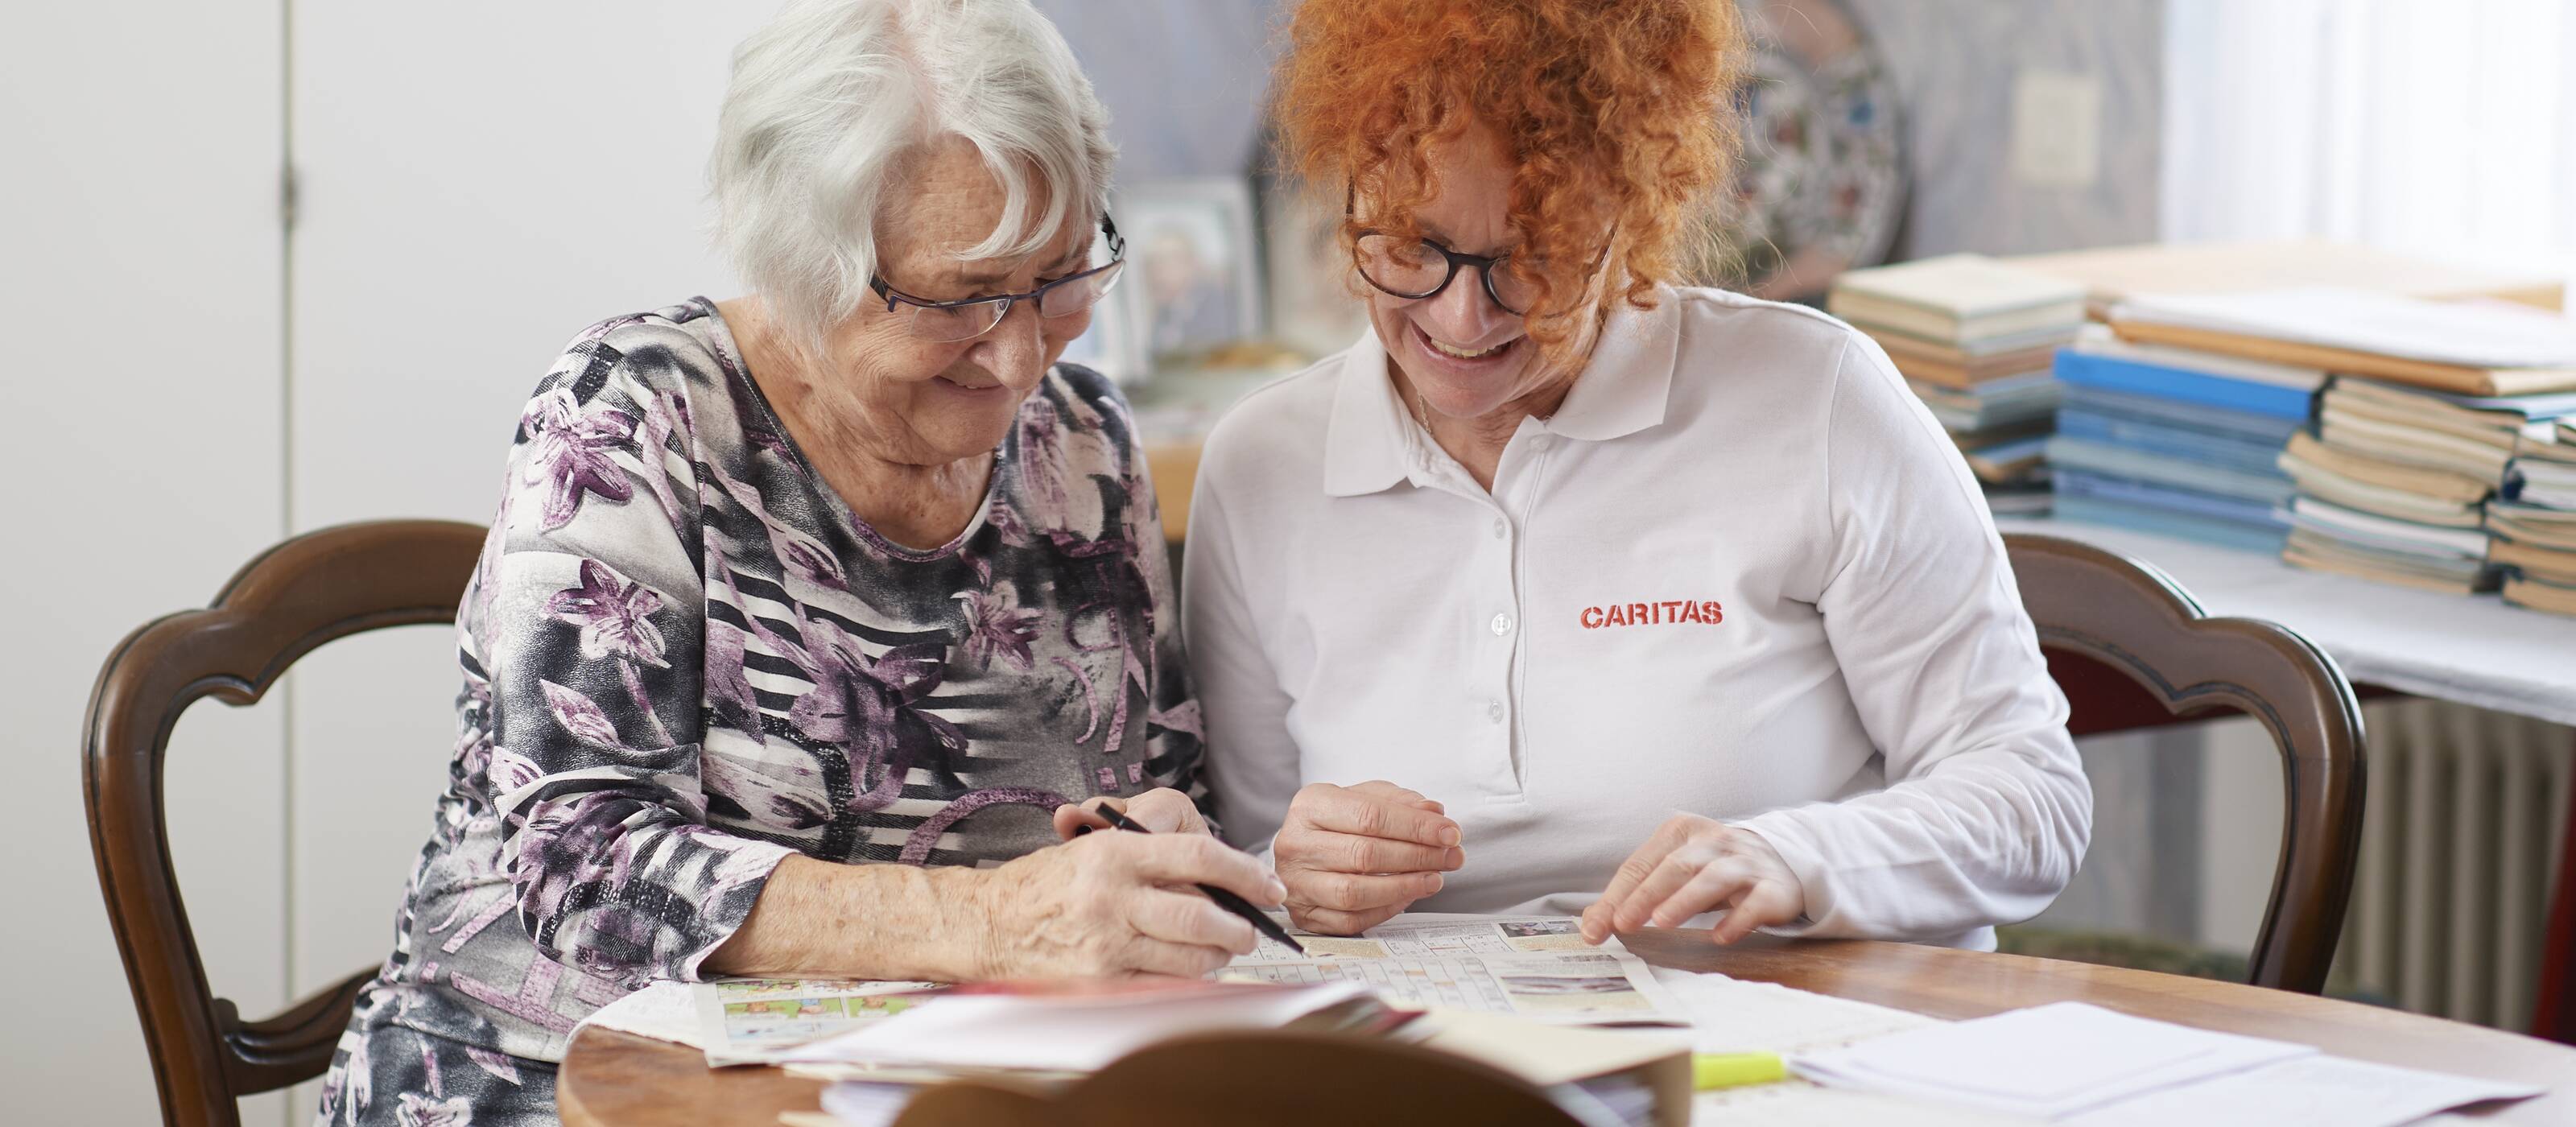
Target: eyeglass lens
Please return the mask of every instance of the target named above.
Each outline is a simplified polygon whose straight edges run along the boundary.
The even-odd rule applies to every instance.
[[[1005,298],[953,306],[911,306],[910,330],[915,336],[932,341],[951,342],[977,337],[994,329],[1006,315],[1013,300]],[[1045,287],[1034,297],[1019,300],[1035,300],[1039,317],[1058,318],[1078,314],[1098,303],[1113,287],[1124,266],[1122,261],[1111,263],[1093,273],[1076,276]]]
[[[1358,267],[1365,280],[1393,296],[1410,299],[1428,298],[1443,289],[1466,264],[1461,262],[1453,271],[1451,259],[1438,245],[1426,240],[1372,232],[1361,237],[1355,247]],[[1509,256],[1480,271],[1489,294],[1506,312],[1523,313],[1538,296],[1538,286]]]

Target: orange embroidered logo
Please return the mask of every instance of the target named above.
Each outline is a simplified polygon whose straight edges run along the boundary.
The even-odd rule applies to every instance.
[[[1724,621],[1720,602],[1710,601],[1678,601],[1646,602],[1587,607],[1581,612],[1580,623],[1586,629],[1625,626],[1702,623],[1715,624]]]

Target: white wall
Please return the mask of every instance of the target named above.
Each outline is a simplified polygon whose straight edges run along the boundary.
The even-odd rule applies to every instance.
[[[0,647],[0,680],[12,709],[11,923],[0,931],[9,1000],[0,1028],[0,1096],[11,1123],[144,1123],[158,1118],[150,1071],[89,858],[76,751],[87,693],[98,663],[126,630],[160,613],[207,602],[235,567],[283,529],[279,251],[276,197],[282,74],[277,0],[167,0],[149,5],[11,4],[0,40],[0,307],[8,311],[6,443],[0,443],[0,470],[11,484],[10,523],[0,550],[0,613],[10,644]],[[280,707],[241,712],[210,705],[181,725],[171,767],[172,820],[209,970],[219,988],[258,1010],[283,1000]],[[276,1097],[254,1112],[278,1115]]]
[[[449,5],[295,4],[294,141],[301,205],[292,250],[293,352],[292,525],[299,531],[397,513],[489,522],[509,438],[528,392],[577,330],[607,316],[740,291],[709,242],[702,172],[734,44],[765,20],[775,3],[589,2]],[[310,991],[385,956],[404,876],[423,843],[454,739],[455,651],[448,630],[423,628],[347,641],[297,676],[290,754],[296,815],[291,871],[294,990]],[[307,1084],[294,1103],[308,1109],[315,1097]]]
[[[158,1115],[147,1062],[90,863],[75,753],[89,681],[118,636],[154,615],[206,603],[239,564],[287,532],[398,514],[488,521],[507,442],[524,396],[571,334],[598,318],[739,288],[708,247],[701,172],[732,48],[775,4],[471,3],[432,9],[258,0],[11,7],[0,50],[0,298],[13,313],[12,442],[0,447],[18,502],[0,566],[13,645],[0,648],[0,674],[25,721],[16,754],[34,863],[17,901],[42,919],[0,929],[0,963],[13,971],[10,1021],[0,1023],[0,1096],[9,1123],[150,1122]],[[414,628],[327,646],[260,708],[192,711],[173,741],[170,812],[199,938],[217,989],[256,1013],[380,960],[453,743],[453,643],[444,629]],[[311,1086],[245,1103],[249,1123],[304,1123],[315,1098]],[[300,221],[290,240],[280,220],[278,183],[290,137],[300,184]]]

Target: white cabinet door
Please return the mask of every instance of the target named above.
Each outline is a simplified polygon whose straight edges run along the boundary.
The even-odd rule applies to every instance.
[[[0,28],[0,305],[8,318],[0,472],[12,486],[0,541],[0,696],[10,703],[12,921],[0,930],[0,965],[13,969],[0,1043],[0,1119],[16,1123],[157,1123],[156,1091],[88,850],[76,751],[90,684],[113,644],[151,617],[207,602],[234,569],[282,531],[279,190],[282,109],[278,0],[137,0],[120,4],[12,3]],[[206,702],[176,729],[167,794],[179,876],[214,987],[257,1014],[284,1000],[280,708],[237,711]],[[282,1101],[273,1095],[245,1107],[255,1123],[276,1122]]]
[[[292,241],[293,344],[292,519],[299,529],[384,516],[433,516],[487,523],[497,500],[504,455],[525,397],[565,343],[589,322],[698,296],[731,297],[739,287],[711,244],[703,170],[734,44],[769,16],[773,4],[625,0],[505,4],[482,0],[446,5],[294,4],[293,141],[300,188],[299,222]],[[386,956],[407,871],[426,837],[455,738],[451,703],[458,689],[450,631],[422,628],[344,645],[298,678],[293,717],[295,983],[311,988]]]

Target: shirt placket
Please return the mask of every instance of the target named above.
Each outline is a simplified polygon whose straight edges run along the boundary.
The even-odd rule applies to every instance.
[[[1517,729],[1517,705],[1512,678],[1522,626],[1517,595],[1516,563],[1519,532],[1502,500],[1476,484],[1456,462],[1424,443],[1415,449],[1414,482],[1474,504],[1478,513],[1459,587],[1467,593],[1449,628],[1469,633],[1461,651],[1469,656],[1457,672],[1461,680],[1454,690],[1465,711],[1461,742],[1474,750],[1491,766],[1478,772],[1483,788],[1492,795],[1510,797],[1522,794]]]

